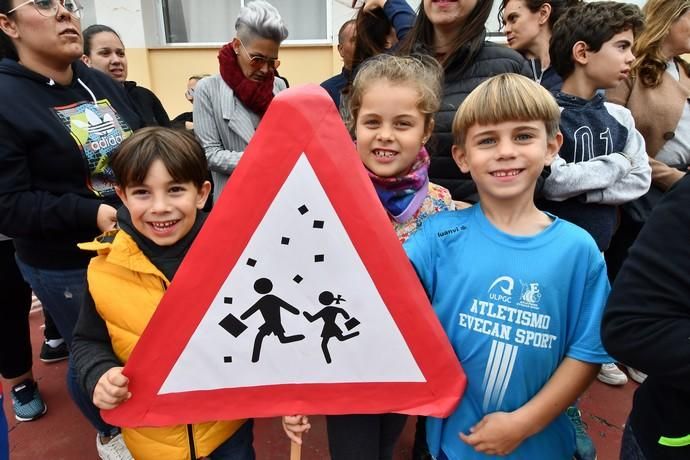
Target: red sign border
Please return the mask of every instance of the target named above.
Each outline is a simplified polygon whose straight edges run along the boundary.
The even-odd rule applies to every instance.
[[[190,249],[175,278],[140,339],[124,369],[133,398],[113,410],[101,412],[106,421],[118,426],[156,426],[292,414],[335,414],[392,412],[443,417],[455,408],[466,385],[465,376],[427,297],[392,228],[388,217],[382,206],[373,206],[379,199],[331,99],[320,86],[311,85],[284,91],[275,98],[200,234]],[[427,382],[292,384],[220,389],[158,395],[159,390],[286,179],[303,153],[308,159],[361,259],[425,377]],[[228,262],[224,270],[206,270],[210,257]],[[189,308],[194,305],[207,307]]]

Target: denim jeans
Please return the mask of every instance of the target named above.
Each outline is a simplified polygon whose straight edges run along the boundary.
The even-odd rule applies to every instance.
[[[209,455],[210,460],[255,460],[255,455],[253,447],[253,420],[250,419],[237,431],[227,440]]]
[[[24,278],[53,319],[60,333],[70,348],[72,342],[73,333],[85,295],[86,285],[86,269],[48,270],[29,266],[17,258],[17,264]],[[109,435],[116,433],[118,429],[104,422],[99,411],[93,404],[89,395],[85,394],[78,382],[76,372],[70,358],[67,375],[67,388],[73,400],[79,409],[99,433]]]
[[[646,459],[637,442],[630,424],[629,420],[628,420],[625,427],[622,438],[620,456],[620,460],[646,460]]]

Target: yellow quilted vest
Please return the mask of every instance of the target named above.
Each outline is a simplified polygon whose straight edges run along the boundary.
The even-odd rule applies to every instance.
[[[98,251],[98,256],[93,258],[89,265],[87,275],[89,290],[99,315],[105,320],[114,352],[120,361],[126,362],[158,305],[169,283],[166,278],[141,251],[131,237],[123,231],[115,231],[102,236],[92,242],[80,244],[81,249]],[[191,430],[185,425],[156,428],[123,428],[122,433],[128,448],[136,460],[191,460],[192,442],[197,457],[207,456],[239,429],[245,420],[214,422],[191,425]]]

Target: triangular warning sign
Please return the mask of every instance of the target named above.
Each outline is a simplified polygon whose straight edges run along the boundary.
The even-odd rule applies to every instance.
[[[465,387],[465,376],[384,211],[331,99],[319,86],[308,86],[284,91],[275,98],[221,196],[123,370],[130,380],[131,399],[112,411],[103,411],[104,419],[117,426],[156,426],[216,420],[296,414],[399,413],[445,416],[455,407]]]

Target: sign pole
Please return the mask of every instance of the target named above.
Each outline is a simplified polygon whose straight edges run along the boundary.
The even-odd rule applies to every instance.
[[[290,458],[290,460],[301,460],[301,445],[293,441],[291,441]]]

